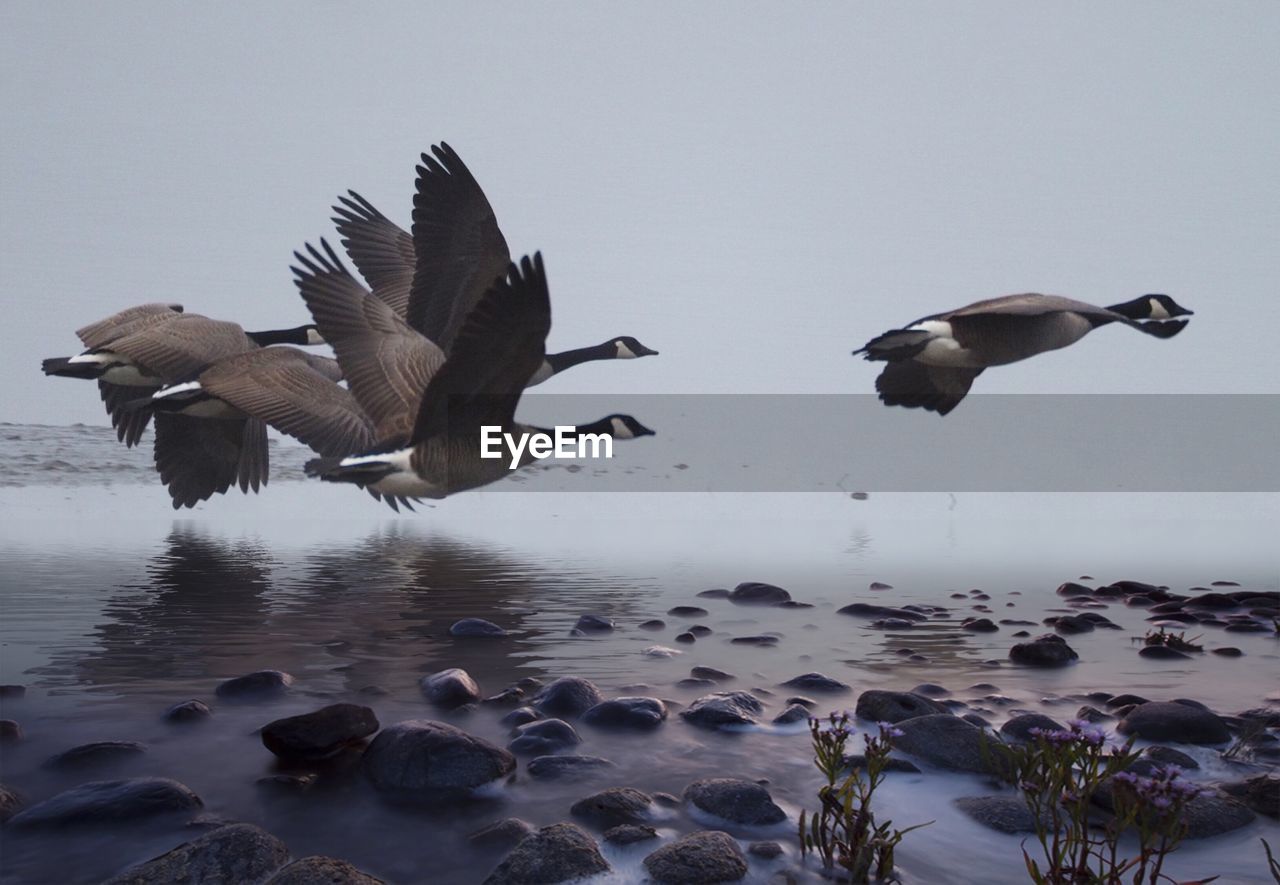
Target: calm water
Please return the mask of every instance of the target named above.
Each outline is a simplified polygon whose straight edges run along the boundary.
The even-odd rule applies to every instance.
[[[793,819],[773,830],[732,830],[742,838],[778,838],[792,855],[794,816],[817,789],[803,727],[723,735],[690,728],[675,716],[653,735],[624,735],[581,727],[582,752],[611,758],[619,767],[601,780],[572,784],[518,778],[486,801],[462,808],[410,811],[385,804],[351,770],[332,770],[303,797],[267,797],[254,782],[277,769],[254,731],[272,719],[347,699],[372,706],[383,724],[438,715],[422,700],[416,681],[424,674],[455,665],[469,670],[488,694],[526,676],[583,675],[608,694],[646,693],[686,704],[699,694],[673,685],[698,664],[737,674],[733,687],[766,689],[769,718],[783,709],[781,681],[815,669],[855,686],[831,706],[851,706],[857,690],[940,682],[998,722],[1018,709],[1042,709],[1061,720],[1080,706],[1073,695],[1097,689],[1200,699],[1224,713],[1260,705],[1274,691],[1280,645],[1264,635],[1208,633],[1205,645],[1237,645],[1246,656],[1169,663],[1141,660],[1128,639],[1145,631],[1144,611],[1114,605],[1104,613],[1126,629],[1070,637],[1080,664],[1058,672],[1015,669],[1004,663],[1014,626],[989,635],[958,630],[974,602],[949,595],[981,588],[995,617],[1040,619],[1062,602],[1053,589],[1082,575],[1168,584],[1175,592],[1225,579],[1263,590],[1280,590],[1280,552],[1274,547],[1280,506],[1275,495],[874,495],[860,502],[842,494],[470,494],[402,519],[352,490],[291,479],[306,453],[284,443],[272,450],[278,478],[252,501],[237,493],[175,516],[142,451],[125,455],[102,428],[1,427],[0,682],[26,684],[26,698],[4,702],[3,717],[19,720],[27,739],[3,751],[3,780],[36,801],[83,780],[142,773],[174,777],[195,789],[213,816],[255,822],[286,840],[294,856],[331,853],[394,882],[472,882],[484,877],[495,859],[467,852],[465,835],[506,815],[544,824],[566,819],[571,802],[610,785],[679,793],[694,778],[719,775],[764,778]],[[1017,839],[987,831],[948,806],[950,798],[993,792],[979,777],[928,774],[892,776],[883,788],[884,809],[899,825],[936,818],[937,824],[911,834],[898,853],[906,881],[1023,882]],[[169,828],[40,837],[5,832],[0,874],[5,882],[93,883],[192,836]],[[291,697],[262,705],[217,707],[209,723],[173,731],[158,720],[167,706],[194,696],[211,701],[218,681],[266,666],[297,677]],[[1181,850],[1175,876],[1222,874],[1224,882],[1258,881],[1263,874],[1259,835],[1278,836],[1275,821],[1266,821]],[[106,739],[143,740],[150,750],[136,761],[88,777],[41,770],[42,759],[82,742]],[[858,601],[947,605],[948,616],[910,633],[886,633],[834,610]],[[696,592],[749,580],[777,583],[814,609],[762,610],[695,598]],[[447,627],[464,615],[491,619],[514,633],[508,640],[452,640]],[[665,615],[681,603],[703,605],[712,634],[689,646],[673,642],[690,620]],[[467,730],[505,745],[502,711],[482,710],[456,720]],[[606,851],[617,881],[638,881],[646,847]],[[572,637],[569,629],[585,611],[613,617],[619,629],[606,636]],[[656,825],[668,836],[700,827],[682,812],[670,811]],[[731,645],[731,637],[769,632],[780,636],[774,649]],[[996,707],[968,685],[991,682],[1017,703]],[[1210,750],[1194,750],[1208,779],[1228,773]],[[763,882],[780,866],[754,862],[752,877]],[[664,617],[668,628],[648,633],[635,625]],[[680,652],[667,659],[644,653],[657,644]],[[928,663],[903,661],[904,646],[926,655]],[[359,691],[372,684],[388,692],[374,698]],[[871,593],[873,579],[896,589]]]

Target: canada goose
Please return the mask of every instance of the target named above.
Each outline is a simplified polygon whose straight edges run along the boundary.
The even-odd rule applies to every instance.
[[[343,458],[316,458],[306,465],[307,474],[333,482],[350,482],[391,496],[437,498],[497,481],[512,474],[507,460],[482,458],[480,444],[481,425],[496,426],[513,435],[548,431],[515,422],[514,413],[524,386],[545,357],[545,337],[550,328],[550,304],[541,253],[512,266],[480,299],[454,341],[453,350],[428,382],[409,434],[397,440],[383,440],[368,452]],[[623,439],[653,434],[631,416],[611,415],[575,430]],[[306,269],[295,269],[301,287],[306,277],[324,273],[325,268],[299,256]],[[522,466],[536,459],[526,448],[519,462]],[[325,245],[332,263],[337,259]]]
[[[1193,315],[1167,295],[1151,294],[1105,308],[1059,296],[1020,294],[982,301],[948,312],[927,316],[906,327],[884,333],[852,353],[868,360],[888,362],[875,384],[884,404],[923,408],[945,416],[966,396],[974,379],[988,367],[1007,364],[1073,344],[1096,327],[1118,322],[1159,338],[1173,338],[1189,321],[1174,318]]]
[[[341,197],[333,218],[349,255],[370,286],[374,297],[387,304],[413,327],[448,353],[469,312],[494,280],[505,274],[512,258],[487,198],[466,165],[451,147],[444,142],[432,147],[433,157],[423,153],[416,182],[412,235],[391,221],[354,190]],[[547,355],[526,386],[534,386],[571,367],[587,361],[636,358],[658,354],[631,336],[620,336],[597,345]]]

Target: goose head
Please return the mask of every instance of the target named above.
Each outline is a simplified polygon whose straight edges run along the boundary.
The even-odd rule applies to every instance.
[[[607,432],[615,439],[630,439],[645,436],[653,436],[657,433],[642,424],[632,416],[623,414],[614,414],[604,417],[598,424],[604,425],[608,428]]]
[[[304,325],[287,329],[246,332],[247,336],[260,346],[267,346],[273,344],[288,344],[308,346],[322,345],[327,343],[321,334],[317,326],[313,324]]]
[[[620,359],[632,359],[652,355],[658,355],[657,351],[646,347],[635,338],[630,336],[621,336],[607,342],[605,346],[613,349],[613,358]]]
[[[1165,294],[1147,294],[1127,302],[1110,307],[1111,310],[1133,320],[1164,320],[1193,315],[1192,311],[1181,306],[1171,297]]]

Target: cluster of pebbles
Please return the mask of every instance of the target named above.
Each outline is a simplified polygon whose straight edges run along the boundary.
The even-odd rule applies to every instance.
[[[990,791],[955,801],[959,812],[1000,833],[1032,833],[1036,824],[1021,798],[992,775],[990,743],[1032,740],[1033,729],[1063,729],[1064,723],[1002,694],[993,683],[977,683],[958,693],[930,682],[903,691],[861,690],[819,672],[802,673],[771,688],[728,689],[734,674],[699,665],[675,685],[703,693],[689,703],[648,695],[607,696],[592,682],[581,677],[527,678],[488,695],[465,669],[450,668],[424,676],[419,685],[430,716],[382,725],[372,707],[344,702],[269,722],[260,729],[261,743],[291,772],[261,778],[262,789],[300,793],[331,773],[338,758],[390,803],[450,804],[514,779],[610,782],[618,766],[590,752],[593,729],[650,733],[674,727],[697,729],[696,734],[762,730],[805,737],[810,718],[854,702],[850,711],[868,730],[883,722],[895,725],[893,776],[935,777],[949,771],[973,774]],[[564,820],[539,828],[517,817],[499,818],[468,836],[469,848],[498,859],[485,883],[560,883],[611,869],[600,843],[637,852],[648,878],[658,882],[736,882],[752,871],[790,881],[799,862],[791,835],[795,819],[775,801],[765,783],[710,776],[690,782],[679,797],[615,784],[567,804]],[[1237,767],[1240,776],[1209,783],[1187,808],[1188,838],[1208,838],[1249,825],[1258,814],[1280,818],[1280,780],[1272,768],[1280,759],[1280,711],[1265,706],[1226,716],[1185,697],[1162,700],[1100,691],[1053,700],[1079,703],[1075,717],[1143,742],[1135,774],[1175,763],[1195,778],[1202,759],[1232,747],[1214,768]],[[1124,582],[1093,588],[1072,581],[1057,590],[1069,608],[1044,620],[1054,631],[1033,637],[1025,630],[1007,654],[1012,665],[1061,668],[1078,658],[1063,636],[1115,626],[1097,610],[1113,603],[1148,608],[1153,625],[1192,624],[1248,633],[1280,613],[1280,594],[1221,589],[1178,595],[1152,585]],[[250,824],[208,819],[197,838],[120,873],[111,883],[235,881],[298,885],[382,881],[334,857],[292,858],[282,840]],[[202,800],[185,785],[161,776],[89,781],[35,803],[0,785],[0,817],[7,831],[44,830],[174,819],[201,821]],[[294,678],[278,670],[263,670],[223,682],[214,691],[218,702],[252,704],[293,693]],[[46,759],[48,768],[84,772],[148,752],[142,743],[111,741],[81,745]],[[934,606],[890,606],[859,602],[839,610],[879,626],[908,630],[946,611]],[[749,605],[804,607],[780,587],[754,582],[698,595]],[[176,727],[214,727],[215,711],[194,698],[174,705],[164,715]],[[470,716],[490,716],[510,731],[504,747],[459,727]],[[488,639],[506,635],[499,625],[468,617],[449,630],[458,639]],[[573,629],[584,635],[616,629],[608,618],[585,614]],[[990,633],[1002,627],[989,618],[962,621],[962,629]],[[2,720],[0,742],[22,740],[19,723]],[[672,617],[701,618],[707,610],[692,604],[671,609]],[[705,828],[681,835],[668,828],[679,819]],[[1099,815],[1107,813],[1108,790],[1095,795]],[[0,686],[0,697],[21,696],[21,686]],[[734,638],[767,645],[776,635]],[[692,628],[676,637],[678,642],[697,642]]]

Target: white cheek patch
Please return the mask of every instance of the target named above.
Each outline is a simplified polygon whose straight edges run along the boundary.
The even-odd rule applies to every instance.
[[[1163,304],[1158,299],[1150,298],[1149,301],[1150,319],[1159,320],[1170,319],[1171,316]]]
[[[623,341],[620,340],[615,342],[616,350],[616,358],[621,359],[633,359],[638,357]]]
[[[632,439],[633,435],[629,427],[619,418],[614,417],[611,421],[612,430],[611,435],[617,439]]]

